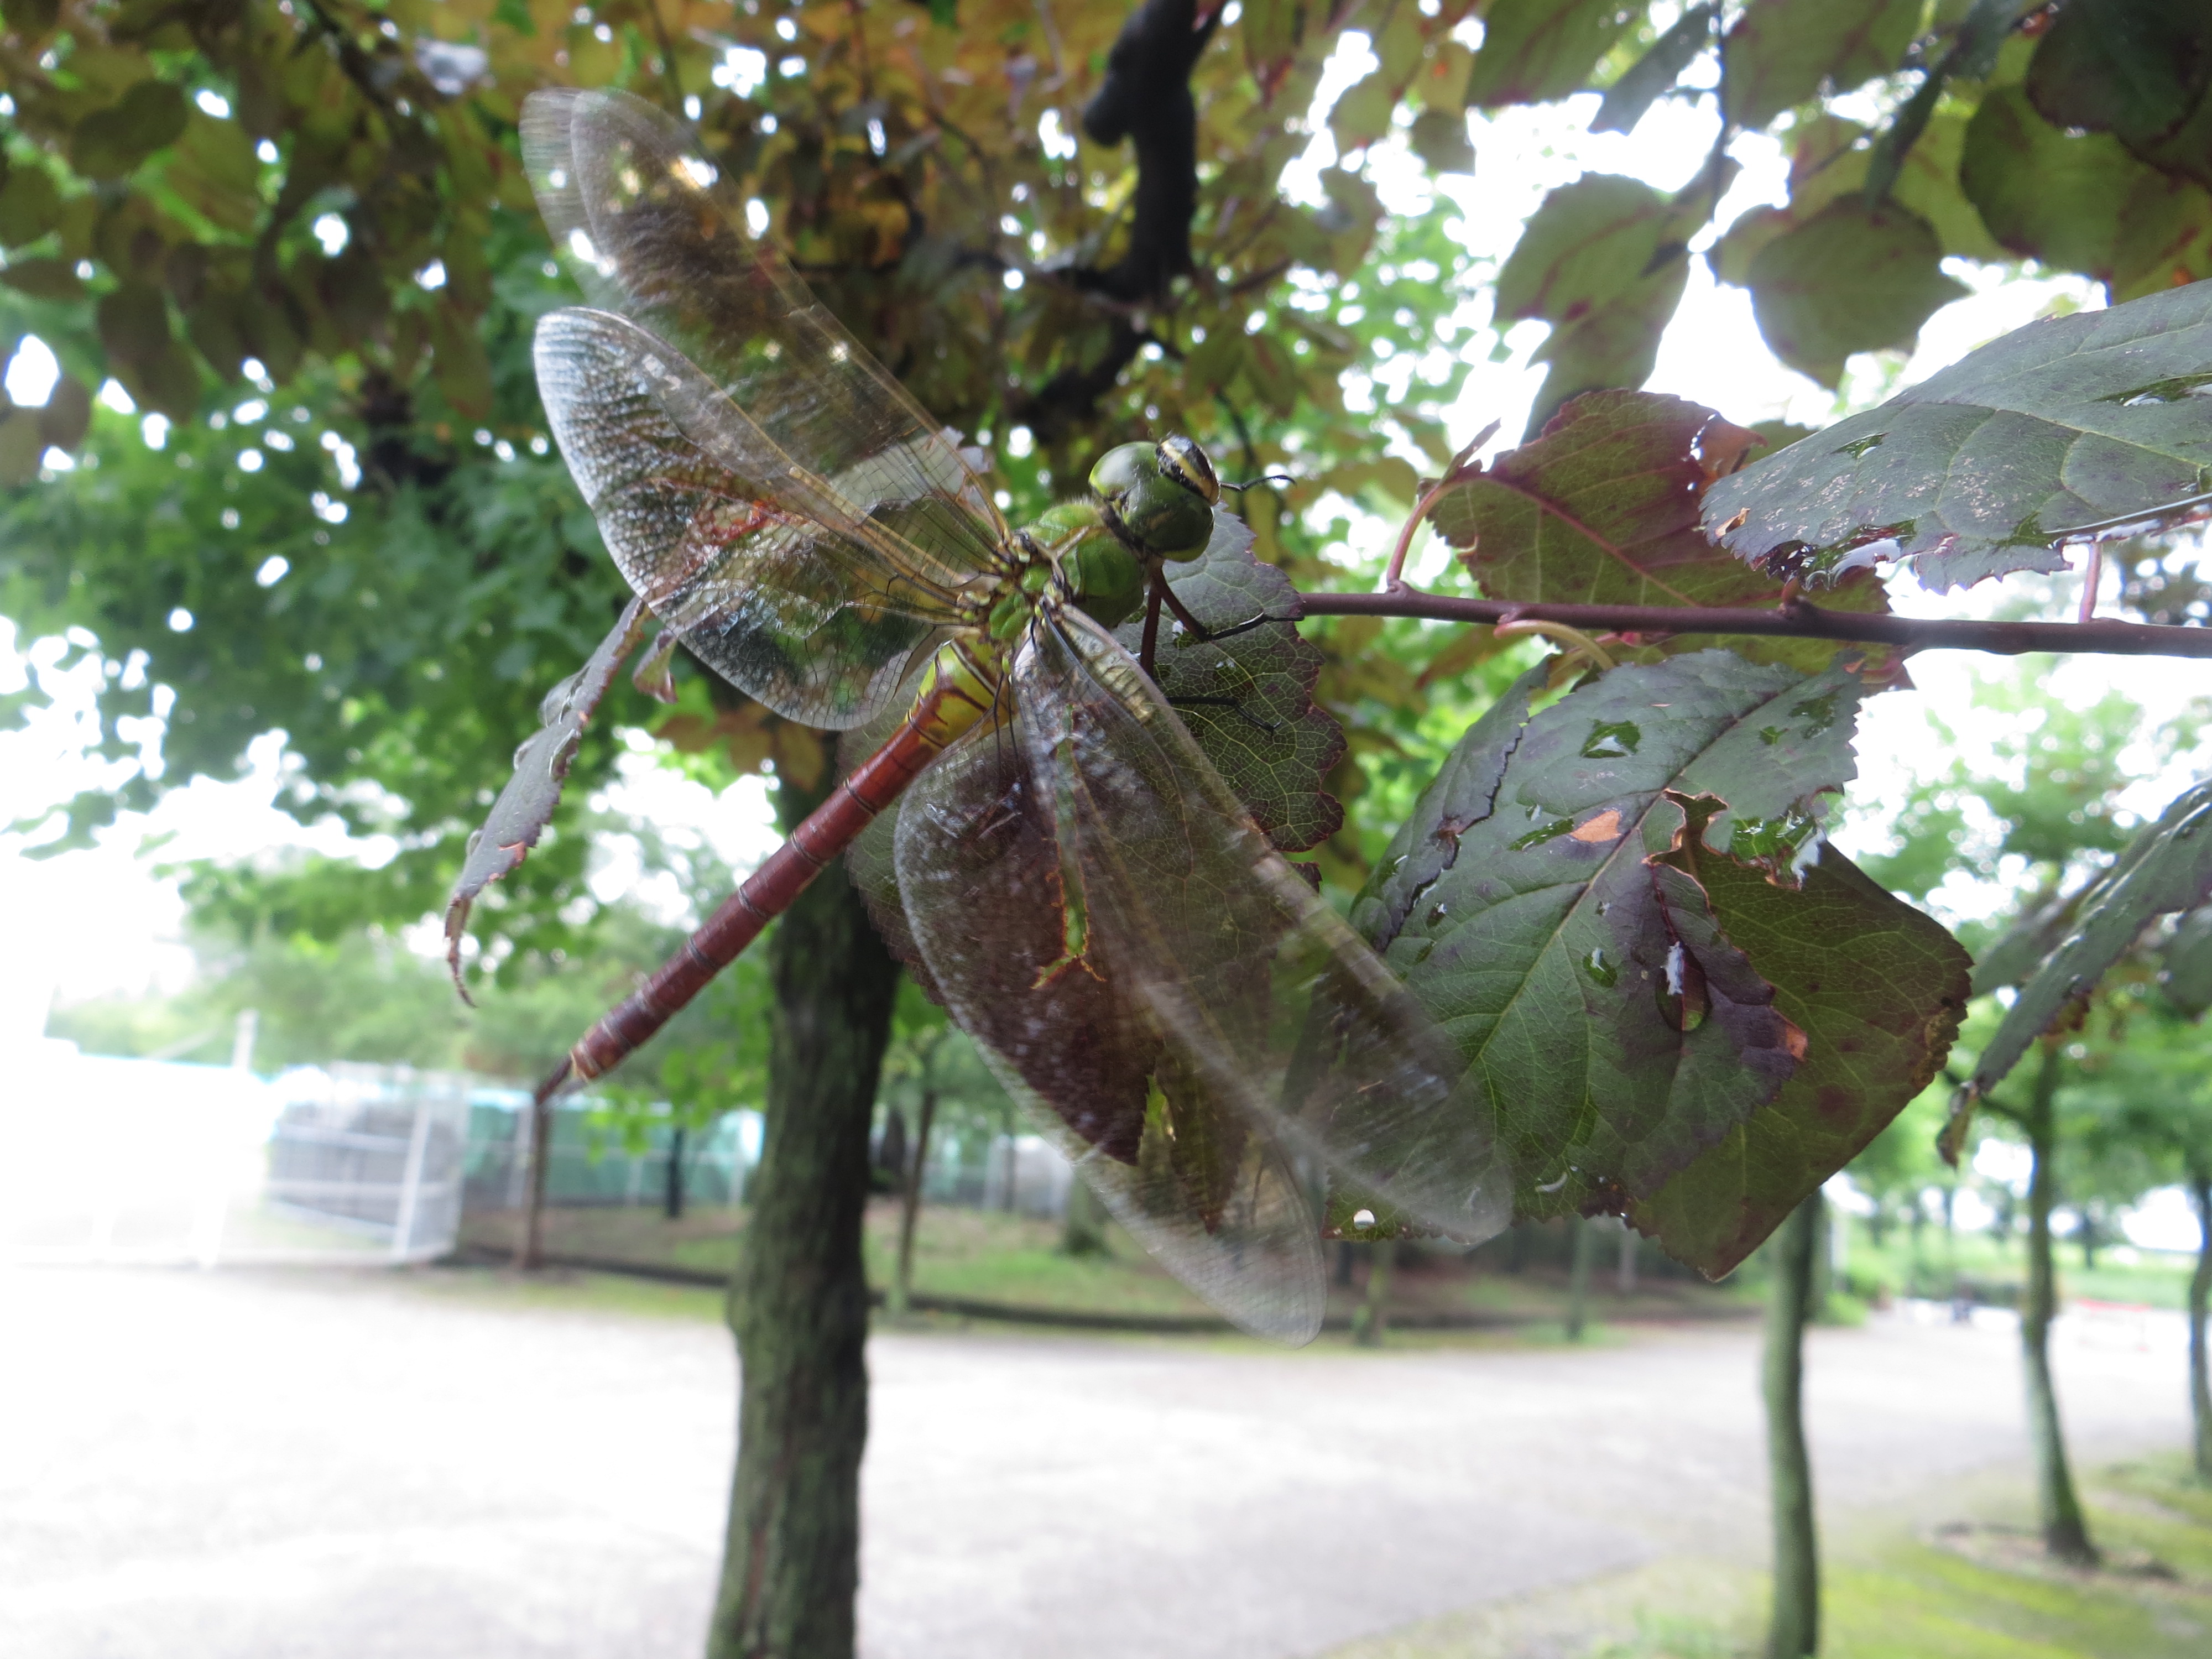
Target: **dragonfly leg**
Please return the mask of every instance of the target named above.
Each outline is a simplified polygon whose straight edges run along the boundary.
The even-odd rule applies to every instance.
[[[1167,699],[1172,707],[1179,708],[1198,706],[1223,707],[1232,710],[1260,730],[1272,732],[1280,729],[1281,722],[1265,719],[1254,714],[1245,707],[1243,699],[1228,696],[1171,696]]]
[[[1164,574],[1155,568],[1149,581],[1145,619],[1139,656],[1139,665],[1147,676],[1156,678],[1156,653],[1160,612],[1164,599],[1171,598]]]
[[[1231,638],[1271,623],[1294,623],[1297,618],[1273,617],[1264,611],[1243,622],[1220,628],[1209,628],[1196,618],[1167,586],[1164,578],[1156,577],[1154,592],[1188,632],[1201,643]],[[1148,607],[1146,643],[1149,648],[1157,617],[1158,599]],[[1149,672],[1149,655],[1145,661]]]

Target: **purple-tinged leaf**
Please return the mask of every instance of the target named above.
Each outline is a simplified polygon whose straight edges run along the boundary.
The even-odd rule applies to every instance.
[[[1854,1158],[1936,1074],[1954,1036],[1968,995],[1966,953],[1936,922],[1882,890],[1832,848],[1825,849],[1795,890],[1776,886],[1762,871],[1687,839],[1657,860],[1673,879],[1694,884],[1717,926],[1774,992],[1776,1009],[1805,1036],[1801,1063],[1775,1097],[1650,1196],[1631,1206],[1627,1218],[1678,1259],[1717,1279],[1737,1266],[1802,1200]]]
[[[1680,800],[1697,800],[1701,842],[1786,882],[1818,843],[1820,797],[1854,775],[1849,740],[1862,683],[1840,669],[1814,678],[1710,651],[1616,669],[1530,716],[1541,672],[1524,678],[1457,745],[1353,907],[1353,921],[1457,1044],[1468,1069],[1459,1088],[1492,1114],[1501,1151],[1519,1175],[1516,1210],[1523,1218],[1620,1209],[1649,1198],[1772,1098],[1795,1069],[1802,1038],[1693,892],[1647,860],[1675,847],[1687,821]]]

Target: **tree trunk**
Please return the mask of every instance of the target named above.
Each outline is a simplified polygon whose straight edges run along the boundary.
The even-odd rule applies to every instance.
[[[1387,1331],[1387,1304],[1389,1280],[1395,1252],[1395,1240],[1381,1239],[1370,1244],[1370,1261],[1365,1297],[1353,1316],[1353,1341],[1362,1347],[1381,1347]]]
[[[665,1218],[672,1221],[681,1220],[684,1212],[685,1193],[684,1166],[686,1132],[680,1125],[672,1130],[665,1182],[664,1207]]]
[[[523,1272],[535,1270],[543,1263],[542,1228],[552,1147],[553,1111],[549,1101],[534,1101],[529,1115],[529,1182],[524,1224],[517,1245],[514,1266]]]
[[[915,1137],[902,1194],[899,1248],[894,1282],[886,1300],[893,1315],[905,1315],[910,1304],[914,1249],[930,1140],[937,1103],[936,1090],[924,1089]]]
[[[2200,1479],[2212,1483],[2212,1362],[2208,1361],[2207,1338],[2208,1303],[2212,1303],[2212,1176],[2193,1173],[2190,1183],[2200,1226],[2200,1249],[2189,1291],[2190,1376],[2195,1466]]]
[[[1595,1243],[1594,1229],[1588,1218],[1578,1216],[1571,1218],[1571,1248],[1568,1308],[1565,1323],[1565,1335],[1570,1341],[1581,1341],[1586,1330],[1589,1280]]]
[[[2029,1429],[2037,1465],[2039,1522],[2048,1553],[2074,1565],[2094,1565],[2098,1559],[2070,1474],[2049,1360],[2049,1331],[2057,1310],[2050,1215],[2056,1198],[2053,1166],[2056,1147],[2054,1103],[2063,1062],[2059,1042],[2046,1040],[2025,1121],[2033,1155],[2028,1195],[2027,1283],[2021,1322]]]
[[[1638,1288],[1638,1276],[1640,1236],[1624,1221],[1620,1245],[1616,1274],[1616,1284],[1619,1295],[1624,1298],[1633,1297]]]
[[[1814,1270],[1821,1234],[1822,1195],[1817,1189],[1793,1210],[1776,1235],[1764,1346],[1764,1395],[1767,1422],[1773,1540],[1772,1606],[1766,1650],[1768,1659],[1802,1659],[1819,1652],[1820,1595],[1818,1547],[1812,1483],[1802,1413],[1802,1338],[1812,1313]]]
[[[1063,1218],[1061,1251],[1073,1257],[1103,1253],[1107,1249],[1104,1224],[1106,1218],[1105,1209],[1086,1181],[1079,1174],[1071,1178]]]
[[[826,869],[779,923],[771,949],[775,994],[764,1137],[740,1259],[732,1282],[728,1314],[742,1362],[738,1448],[721,1578],[709,1634],[708,1659],[849,1659],[854,1651],[859,1536],[858,1479],[866,1428],[866,1339],[868,1311],[862,1245],[872,1111],[898,974],[840,866]]]

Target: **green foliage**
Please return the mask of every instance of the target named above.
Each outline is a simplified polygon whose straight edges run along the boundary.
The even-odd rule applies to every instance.
[[[2212,409],[2189,392],[2204,381],[2208,348],[2212,348],[2212,285],[2191,285],[2102,311],[2046,320],[1999,339],[1891,400],[1715,485],[1705,497],[1705,526],[1734,554],[1774,574],[1819,580],[1837,572],[1855,550],[1893,538],[1924,585],[1942,591],[2012,571],[2064,568],[2062,538],[2140,520],[2147,529],[2187,516],[2190,501],[2212,489]]]
[[[2198,906],[2212,896],[2212,784],[2199,784],[2183,793],[2121,854],[2107,878],[2085,901],[2068,935],[2026,981],[1985,1048],[1967,1085],[1968,1098],[1983,1097],[2008,1074],[2033,1042],[2091,990],[2156,917]]]
[[[1917,0],[1752,0],[1724,38],[1723,58],[1726,115],[1734,125],[1762,128],[1783,113],[1826,93],[1843,93],[1900,67],[1920,24],[1922,8]]]

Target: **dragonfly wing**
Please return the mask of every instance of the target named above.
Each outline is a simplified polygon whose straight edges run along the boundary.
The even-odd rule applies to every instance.
[[[1111,983],[1079,969],[1048,975],[1063,953],[1059,856],[1048,808],[1035,801],[1031,770],[1009,732],[971,733],[910,785],[897,817],[894,854],[899,889],[915,941],[951,1014],[976,1042],[1011,1093],[1028,1109],[1040,1132],[1073,1161],[1116,1218],[1178,1278],[1243,1329],[1274,1340],[1303,1343],[1318,1331],[1326,1291],[1318,1226],[1289,1161],[1268,1136],[1243,1133],[1199,1182],[1158,1134],[1157,1077],[1172,1060],[1149,1019]]]
[[[992,570],[1011,533],[951,440],[817,301],[781,257],[748,234],[743,203],[679,123],[643,100],[619,91],[551,88],[531,95],[520,122],[526,165],[548,228],[595,307],[627,317],[692,362],[723,397],[702,418],[718,425],[742,410],[751,430],[729,436],[741,448],[812,477],[808,513],[851,532],[866,524],[876,502],[900,501],[915,574],[944,587]]]
[[[1493,1235],[1510,1221],[1512,1185],[1486,1108],[1455,1091],[1453,1049],[1398,980],[1269,844],[1133,659],[1088,618],[1069,609],[1042,617],[1013,667],[1017,726],[1030,776],[1052,780],[1064,884],[1077,895],[1088,924],[1086,964],[1160,1036],[1179,1097],[1170,1101],[1179,1124],[1229,1145],[1235,1124],[1272,1137],[1326,1169],[1338,1187],[1469,1243]]]
[[[614,559],[633,587],[702,660],[780,714],[817,727],[843,728],[865,720],[894,696],[909,661],[937,643],[939,627],[957,620],[956,594],[908,560],[900,516],[911,502],[878,496],[858,526],[839,527],[842,507],[812,475],[792,476],[744,416],[683,355],[625,318],[577,307],[542,318],[534,344],[538,380],[554,434]],[[915,459],[916,471],[936,471],[924,507],[961,486],[965,471],[928,449]]]

